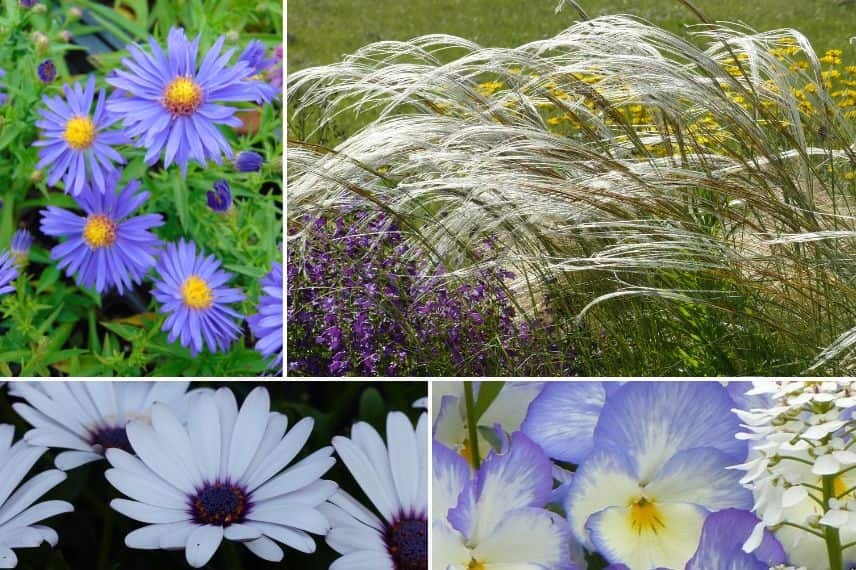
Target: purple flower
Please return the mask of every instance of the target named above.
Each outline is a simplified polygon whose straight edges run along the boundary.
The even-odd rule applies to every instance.
[[[227,212],[232,205],[232,197],[229,184],[224,180],[218,180],[213,185],[214,190],[206,193],[207,199],[207,203],[210,209],[216,212]]]
[[[39,79],[44,83],[50,83],[55,80],[57,73],[56,67],[52,60],[48,59],[42,62],[38,65],[37,72]]]
[[[15,290],[15,287],[11,284],[18,275],[18,269],[15,263],[15,256],[9,252],[0,253],[0,295],[9,293]]]
[[[253,75],[251,78],[251,85],[257,90],[257,100],[264,103],[269,103],[278,96],[281,85],[276,88],[262,79],[266,70],[275,65],[277,59],[265,59],[266,46],[260,40],[251,40],[237,60],[244,62],[253,69]]]
[[[182,239],[178,244],[170,243],[160,257],[156,267],[159,277],[154,284],[153,295],[161,305],[160,312],[169,314],[161,330],[169,332],[168,342],[173,342],[180,337],[181,346],[189,347],[194,356],[203,350],[203,341],[211,353],[221,350],[226,352],[241,330],[235,320],[243,317],[228,305],[245,299],[240,289],[225,287],[232,274],[220,269],[220,262],[212,255],[205,257],[201,249],[198,254],[195,242],[186,242]]]
[[[132,283],[140,283],[144,275],[155,263],[155,255],[160,242],[149,230],[163,224],[161,214],[148,214],[132,217],[127,217],[144,204],[150,195],[149,191],[136,193],[141,184],[135,180],[128,183],[120,193],[116,192],[118,175],[113,175],[107,181],[104,194],[87,189],[74,199],[85,212],[85,217],[55,206],[49,206],[42,211],[41,230],[48,235],[69,238],[51,250],[50,258],[59,261],[58,268],[65,269],[68,276],[75,275],[78,284],[88,287],[94,286],[99,293],[115,286],[120,294],[126,289],[131,289]]]
[[[155,164],[163,151],[165,167],[177,162],[185,175],[189,159],[205,165],[209,159],[220,163],[222,154],[232,158],[231,146],[216,125],[239,127],[243,123],[235,116],[236,108],[221,103],[254,101],[258,95],[253,81],[246,81],[255,71],[244,62],[239,61],[234,65],[228,65],[234,50],[230,50],[221,56],[225,35],[219,38],[197,66],[199,37],[190,42],[181,28],[172,28],[168,35],[166,52],[150,37],[151,54],[144,53],[137,45],[127,46],[131,56],[122,60],[125,67],[107,78],[107,82],[125,92],[125,96],[114,97],[108,104],[108,108],[122,117],[127,134],[134,138],[136,146],[147,149],[146,160],[148,164]]]
[[[254,336],[258,339],[255,348],[266,358],[277,356],[270,364],[269,368],[281,370],[283,361],[283,267],[281,263],[273,262],[271,271],[261,280],[263,295],[260,295],[257,313],[246,318]]]
[[[235,163],[236,169],[240,172],[258,172],[264,163],[264,158],[258,153],[251,151],[242,151],[237,156]]]
[[[0,105],[4,105],[8,99],[8,95],[4,91],[6,86],[5,83],[0,82]],[[6,76],[5,70],[0,69],[0,79]]]
[[[16,231],[11,240],[11,253],[20,260],[26,258],[28,255],[33,242],[33,235],[26,229],[23,228]]]
[[[686,566],[685,570],[737,569],[744,570],[767,570],[771,567],[787,563],[787,556],[782,546],[772,533],[765,529],[760,547],[751,553],[743,552],[742,546],[759,520],[756,516],[747,511],[735,509],[726,509],[709,515],[705,521],[697,550]]]
[[[101,194],[107,190],[106,180],[117,171],[112,163],[125,164],[125,159],[110,146],[127,143],[127,139],[121,131],[106,131],[117,120],[115,116],[105,110],[105,89],[100,90],[94,112],[90,113],[95,91],[95,78],[91,74],[84,91],[78,81],[73,87],[64,86],[65,100],[58,96],[51,98],[44,95],[42,99],[46,107],[38,110],[43,119],[35,123],[43,130],[41,140],[34,142],[34,146],[40,147],[38,169],[49,166],[48,185],[54,185],[62,178],[65,184],[65,190],[76,196],[88,185]]]
[[[25,8],[31,8],[38,4],[38,0],[20,0],[20,5]]]

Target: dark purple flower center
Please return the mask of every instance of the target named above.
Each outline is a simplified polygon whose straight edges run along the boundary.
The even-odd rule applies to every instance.
[[[427,520],[423,518],[416,519],[401,519],[386,528],[386,542],[388,550],[394,562],[395,570],[427,570],[428,565],[427,550]]]
[[[213,484],[208,484],[191,499],[191,511],[197,523],[221,526],[229,526],[230,524],[242,522],[247,513],[249,503],[248,496],[245,490],[237,486],[226,483],[217,482]]]
[[[90,437],[90,444],[100,446],[105,450],[112,448],[121,449],[133,454],[133,450],[128,439],[126,431],[124,426],[104,426],[91,432]]]

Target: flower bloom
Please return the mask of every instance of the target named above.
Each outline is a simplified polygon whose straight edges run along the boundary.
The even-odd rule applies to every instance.
[[[148,214],[132,217],[127,217],[143,204],[150,196],[150,192],[135,193],[140,187],[140,181],[130,181],[120,193],[115,192],[119,174],[113,174],[107,179],[104,193],[86,190],[74,199],[85,212],[85,217],[55,206],[50,206],[42,212],[41,228],[44,234],[69,238],[51,250],[51,259],[59,260],[58,269],[65,269],[68,276],[75,275],[77,283],[87,287],[95,286],[99,294],[110,287],[116,287],[120,294],[126,289],[131,289],[132,283],[140,283],[143,276],[155,263],[154,255],[160,242],[150,229],[163,224],[161,214]]]
[[[55,65],[52,60],[46,59],[39,64],[37,68],[37,73],[40,80],[44,83],[52,83],[56,78],[57,71]]]
[[[250,79],[251,83],[257,91],[257,101],[265,103],[269,103],[278,96],[281,85],[276,86],[264,81],[265,75],[268,69],[275,65],[276,59],[265,59],[266,46],[260,40],[251,40],[239,57],[239,61],[243,61],[254,71],[254,75]]]
[[[258,153],[251,151],[243,151],[237,154],[235,162],[236,169],[240,172],[258,172],[264,163],[264,158]]]
[[[12,549],[37,547],[44,541],[54,547],[58,541],[58,535],[53,529],[38,523],[45,519],[59,514],[73,511],[73,506],[66,501],[56,500],[44,501],[34,505],[35,501],[51,489],[66,479],[66,474],[58,470],[49,470],[40,473],[19,487],[25,476],[47,449],[33,446],[22,440],[12,445],[14,430],[13,425],[3,424],[0,427],[0,480],[2,484],[0,491],[0,568],[14,568],[17,564],[17,557]]]
[[[126,429],[132,453],[116,448],[108,450],[107,458],[113,468],[104,473],[112,485],[131,499],[115,499],[110,503],[112,508],[128,517],[148,524],[126,535],[125,542],[128,547],[140,549],[183,549],[188,563],[195,569],[206,565],[224,539],[240,542],[262,559],[277,562],[283,559],[283,552],[277,542],[304,552],[314,552],[315,543],[308,533],[325,534],[330,526],[318,507],[336,491],[336,484],[319,478],[335,464],[330,447],[320,449],[283,471],[307,442],[313,426],[312,418],[304,418],[287,432],[287,417],[270,411],[268,391],[258,386],[250,393],[239,410],[232,391],[225,388],[202,394],[191,402],[185,426],[169,406],[157,402],[152,408],[151,423],[133,420]]]
[[[203,341],[212,353],[218,350],[226,351],[241,331],[234,319],[242,319],[241,315],[229,307],[230,303],[239,302],[245,298],[240,289],[224,287],[233,274],[220,269],[220,262],[212,255],[205,257],[201,249],[198,254],[195,242],[186,242],[182,239],[178,244],[169,243],[160,257],[156,269],[160,278],[154,282],[153,295],[161,305],[159,312],[170,313],[163,326],[162,331],[169,331],[169,343],[180,337],[181,346],[190,347],[194,356],[203,350]]]
[[[172,28],[168,35],[166,52],[150,37],[151,54],[144,53],[137,45],[127,46],[131,56],[122,61],[127,69],[116,70],[106,81],[126,94],[113,97],[107,106],[122,118],[126,131],[138,147],[147,148],[146,163],[155,164],[163,151],[165,168],[175,161],[186,175],[187,162],[192,159],[204,166],[210,158],[220,164],[222,154],[232,158],[231,146],[216,125],[240,127],[242,122],[235,116],[236,108],[221,103],[254,101],[258,95],[253,81],[246,80],[255,73],[243,60],[228,66],[234,49],[220,55],[225,36],[220,37],[197,66],[199,37],[190,42],[181,28]]]
[[[462,382],[444,382],[434,386],[432,392],[434,420],[433,429],[433,436],[435,440],[461,454],[468,462],[472,462],[472,444],[469,440],[469,435]],[[538,382],[507,382],[479,419],[479,424],[493,427],[498,425],[506,432],[510,433],[518,430],[526,415],[527,408],[545,384]],[[478,442],[482,458],[491,447],[483,433],[478,432]],[[481,388],[481,384],[476,384],[474,388],[476,399]]]
[[[659,567],[682,568],[694,553],[705,519],[709,513],[728,508],[749,509],[752,505],[751,494],[744,492],[734,471],[726,469],[746,457],[746,443],[735,438],[738,427],[737,418],[731,411],[734,403],[725,388],[715,382],[653,383],[628,383],[607,398],[594,431],[593,448],[574,475],[566,500],[566,509],[574,534],[587,548],[597,550],[610,562],[624,564],[631,570],[648,570]]]
[[[133,419],[146,419],[150,417],[152,405],[156,402],[163,402],[180,411],[186,409],[190,396],[200,391],[186,392],[190,382],[148,382],[144,381],[106,382],[75,382],[53,381],[49,382],[14,382],[10,388],[10,394],[24,400],[13,404],[13,409],[33,427],[23,436],[30,444],[68,450],[56,455],[55,465],[64,471],[101,459],[109,448],[130,449],[125,426]]]
[[[118,118],[105,109],[106,91],[100,89],[94,113],[91,108],[95,92],[95,78],[91,74],[84,91],[78,81],[73,87],[64,85],[65,101],[59,95],[52,98],[45,95],[42,99],[47,108],[38,109],[42,119],[35,124],[42,129],[42,138],[33,144],[40,147],[38,169],[49,166],[48,184],[52,186],[63,178],[66,191],[77,196],[87,187],[87,181],[92,188],[101,194],[107,191],[108,179],[117,171],[113,163],[124,164],[126,160],[110,146],[127,143],[127,137],[119,130],[107,130]]]
[[[782,546],[768,530],[764,534],[762,544],[752,553],[745,553],[741,547],[752,531],[758,520],[751,512],[734,509],[726,509],[712,514],[705,520],[697,550],[686,566],[685,570],[704,570],[723,569],[746,570],[767,570],[777,565],[787,563],[787,557]]]
[[[436,568],[499,570],[510,568],[547,568],[559,570],[570,570],[577,567],[570,562],[569,548],[570,534],[567,522],[561,517],[544,508],[550,499],[552,486],[551,463],[541,449],[520,431],[511,435],[510,451],[503,454],[491,451],[473,478],[465,459],[437,442],[433,446],[432,520],[433,558]]]
[[[213,191],[208,191],[206,194],[208,207],[215,212],[227,212],[232,205],[232,197],[229,184],[224,180],[219,180],[213,183]]]
[[[9,252],[0,253],[0,295],[9,293],[15,290],[15,286],[11,284],[18,275],[18,269],[16,265],[16,257]]]
[[[322,509],[332,525],[326,541],[333,549],[343,555],[331,567],[341,570],[357,570],[365,568],[376,570],[427,570],[428,540],[427,506],[427,413],[421,415],[415,430],[402,412],[393,412],[387,415],[387,445],[370,425],[361,422],[353,425],[351,437],[334,437],[333,446],[360,487],[381,515],[382,520],[344,491],[338,491]]]
[[[33,242],[33,235],[26,229],[23,228],[16,231],[11,240],[11,252],[19,261],[25,259],[28,255]]]
[[[260,297],[256,314],[247,317],[250,328],[257,341],[255,347],[266,359],[276,355],[268,367],[281,370],[283,361],[283,282],[283,267],[281,263],[273,262],[271,271],[261,280],[263,294]]]

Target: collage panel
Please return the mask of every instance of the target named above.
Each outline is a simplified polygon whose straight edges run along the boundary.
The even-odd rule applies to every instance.
[[[433,382],[432,389],[432,569],[667,570],[848,570],[856,564],[856,438],[856,382],[848,379],[733,380],[680,381]]]
[[[299,376],[653,377],[847,375],[856,370],[856,300],[853,255],[856,232],[856,96],[853,2],[626,0],[409,0],[296,0],[289,3],[287,44],[288,166],[288,374]]]
[[[262,0],[251,7],[241,0],[147,1],[6,0],[0,8],[0,375],[28,377],[250,377],[282,375],[283,313],[283,5],[281,0]]]
[[[33,570],[109,570],[205,568],[215,570],[278,568],[427,569],[429,444],[426,382],[289,382],[75,381],[7,382],[0,393],[0,567]]]

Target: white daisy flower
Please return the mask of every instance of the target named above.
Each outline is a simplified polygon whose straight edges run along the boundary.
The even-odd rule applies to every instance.
[[[312,418],[304,418],[286,433],[288,421],[284,415],[271,411],[267,389],[259,387],[250,392],[239,411],[233,392],[226,388],[194,397],[189,406],[187,426],[183,425],[169,405],[158,403],[152,406],[151,422],[133,421],[127,425],[127,439],[136,457],[119,448],[108,449],[106,456],[112,467],[104,473],[112,485],[132,499],[114,499],[110,506],[128,517],[149,524],[128,534],[125,539],[127,547],[142,549],[184,549],[187,562],[196,569],[208,563],[224,538],[242,543],[258,557],[275,562],[282,560],[283,552],[277,541],[307,554],[315,551],[315,543],[308,533],[323,535],[329,530],[329,523],[318,507],[337,490],[336,483],[319,478],[335,464],[331,447],[325,447],[283,470],[299,453],[309,438],[313,425]]]
[[[9,393],[27,401],[13,404],[13,409],[33,427],[23,436],[29,444],[70,450],[59,453],[54,461],[57,468],[67,470],[102,459],[106,449],[115,448],[130,450],[124,426],[133,419],[148,421],[154,402],[163,402],[183,412],[186,408],[188,399],[197,391],[186,392],[190,382],[148,382],[144,381],[104,382],[81,382],[47,381],[43,382],[12,382]]]
[[[17,557],[12,549],[18,548],[37,547],[44,541],[55,547],[58,541],[58,535],[53,529],[36,523],[58,514],[73,511],[73,506],[66,501],[56,500],[44,501],[36,505],[32,504],[48,491],[66,479],[66,474],[62,471],[54,469],[39,473],[23,484],[19,485],[30,470],[47,449],[30,445],[24,441],[19,441],[13,445],[14,426],[3,423],[0,427],[0,568],[14,568],[17,564]]]
[[[427,442],[427,413],[422,413],[415,430],[406,416],[400,412],[388,413],[386,430],[388,447],[374,428],[363,421],[352,426],[351,438],[338,436],[333,439],[334,448],[356,481],[382,517],[378,517],[345,492],[339,490],[322,509],[332,524],[332,528],[327,536],[327,543],[342,556],[330,566],[331,570],[426,570],[428,553],[427,492],[428,461]]]

